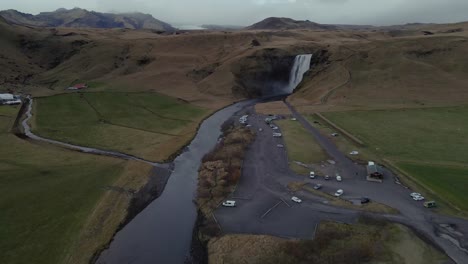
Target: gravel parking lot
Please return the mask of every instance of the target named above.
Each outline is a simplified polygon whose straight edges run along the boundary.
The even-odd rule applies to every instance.
[[[426,239],[443,249],[457,263],[468,263],[467,239],[468,235],[468,224],[466,220],[457,218],[440,216],[423,207],[423,202],[415,202],[409,195],[412,191],[395,183],[393,173],[385,169],[385,181],[382,183],[366,182],[366,171],[364,166],[356,164],[339,151],[332,141],[323,135],[292,108],[293,115],[314,137],[336,163],[332,165],[328,164],[323,170],[339,171],[344,181],[338,182],[333,176],[328,181],[319,176],[314,179],[293,173],[289,168],[288,162],[287,149],[277,147],[278,144],[285,145],[282,138],[273,137],[274,132],[281,132],[281,128],[277,131],[272,130],[264,121],[266,116],[255,114],[254,109],[250,107],[249,111],[248,123],[257,133],[256,139],[249,149],[245,159],[241,178],[236,190],[229,198],[237,201],[236,208],[228,208],[220,207],[215,213],[224,233],[235,233],[264,234],[292,238],[313,238],[316,226],[320,221],[329,220],[347,223],[354,223],[361,213],[360,211],[336,207],[326,204],[326,199],[304,191],[292,192],[287,187],[290,182],[301,182],[308,183],[310,187],[318,183],[323,184],[322,192],[332,194],[338,189],[344,189],[343,199],[355,200],[365,196],[372,200],[392,207],[400,211],[400,215],[388,215],[374,214],[406,225],[424,235]],[[291,196],[297,196],[303,201],[299,204],[291,201]],[[448,231],[445,225],[457,227],[456,233]]]

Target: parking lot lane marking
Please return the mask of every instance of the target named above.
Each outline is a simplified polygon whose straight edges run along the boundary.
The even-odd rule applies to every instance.
[[[283,198],[279,198],[289,207],[291,207],[291,205],[289,205]]]
[[[262,220],[265,216],[266,216],[274,209],[282,203],[284,201],[280,201],[277,203],[272,207],[265,212],[261,217]]]

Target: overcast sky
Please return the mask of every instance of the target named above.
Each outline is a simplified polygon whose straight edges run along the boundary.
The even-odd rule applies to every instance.
[[[103,12],[130,12],[137,11],[151,14],[156,18],[177,25],[190,24],[188,25],[215,24],[248,25],[268,17],[274,16],[289,17],[301,20],[309,20],[321,23],[346,24],[362,24],[383,25],[400,24],[418,22],[432,22],[439,23],[468,21],[468,0],[0,0],[0,9],[15,9],[23,12],[36,14],[42,11],[51,11],[61,7],[69,8],[78,7]]]

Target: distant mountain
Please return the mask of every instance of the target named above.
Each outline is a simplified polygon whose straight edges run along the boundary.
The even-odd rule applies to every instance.
[[[101,13],[78,8],[70,9],[70,10],[62,8],[52,12],[43,12],[37,15],[26,14],[13,10],[0,11],[0,16],[9,22],[13,24],[42,27],[70,27],[93,28],[119,28],[142,29],[149,29],[163,31],[175,31],[175,28],[166,23],[156,19],[149,14],[137,13],[125,13],[119,14]]]
[[[312,22],[308,20],[302,21],[295,20],[288,18],[270,17],[252,25],[246,28],[250,30],[276,30],[299,29],[303,29],[326,30],[332,30],[337,28],[332,25],[325,25]]]

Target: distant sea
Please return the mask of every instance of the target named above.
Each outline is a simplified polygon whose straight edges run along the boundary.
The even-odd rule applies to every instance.
[[[177,28],[183,30],[204,30],[207,28],[200,27],[202,26],[192,25],[177,25],[179,26],[174,26]]]

